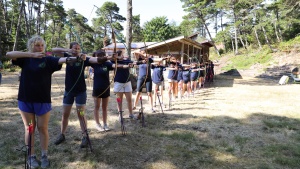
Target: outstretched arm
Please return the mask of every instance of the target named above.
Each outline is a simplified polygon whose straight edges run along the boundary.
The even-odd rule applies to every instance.
[[[59,48],[52,48],[52,52],[56,55],[62,57],[65,55],[63,54],[67,52],[71,53],[78,52],[73,50],[73,49]]]
[[[45,53],[41,52],[28,52],[14,51],[10,51],[12,52],[7,52],[6,55],[6,57],[10,59],[15,60],[18,58],[40,58],[45,57]]]

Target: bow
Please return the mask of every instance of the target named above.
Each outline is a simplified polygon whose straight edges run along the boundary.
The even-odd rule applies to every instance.
[[[82,64],[81,62],[81,69],[77,79],[74,84],[71,88],[67,93],[65,96],[66,97],[74,88],[78,82],[83,72],[84,67],[84,63],[82,62],[85,62],[81,60]],[[65,22],[71,29],[74,33],[77,39],[79,44],[80,44],[80,45],[83,50],[83,46],[81,42],[80,38],[76,32],[76,31],[72,25],[72,24],[69,23],[69,21],[65,20]]]
[[[34,125],[33,127],[32,119],[31,121],[28,125],[28,130],[29,136],[28,141],[28,145],[25,145],[20,148],[21,149],[17,149],[15,150],[24,152],[25,155],[24,159],[25,157],[24,165],[25,167],[23,168],[27,169],[31,168],[31,160],[29,160],[29,164],[30,162],[29,166],[27,162],[29,156],[31,155],[31,147],[32,147],[31,143],[31,139],[34,129]],[[24,149],[25,147],[25,151]]]
[[[143,111],[144,107],[143,109],[142,98],[142,96],[140,96],[140,101],[141,107],[139,111],[139,115],[138,119],[141,119],[142,127],[145,127],[145,120]]]
[[[112,21],[105,15],[111,27],[111,35],[112,43],[114,43],[113,54],[111,55],[115,56],[113,55],[117,53],[116,50],[116,40],[115,35],[112,24]],[[117,62],[117,56],[114,60],[115,63],[114,74],[108,86],[102,93],[97,96],[97,98],[99,97],[107,91],[110,87],[115,77],[116,76],[118,63]],[[96,7],[98,8],[97,5]]]

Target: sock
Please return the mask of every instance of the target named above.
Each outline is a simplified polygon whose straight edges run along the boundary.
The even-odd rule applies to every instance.
[[[47,154],[48,150],[43,150],[41,151],[42,155],[43,156],[47,156]]]

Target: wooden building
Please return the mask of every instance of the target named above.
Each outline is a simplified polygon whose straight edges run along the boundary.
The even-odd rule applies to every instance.
[[[182,63],[189,63],[193,58],[197,58],[197,60],[205,62],[209,60],[209,48],[213,46],[212,42],[207,41],[199,42],[195,40],[198,35],[199,34],[196,34],[189,37],[181,36],[170,39],[160,42],[145,42],[132,43],[131,48],[132,46],[132,53],[133,53],[137,50],[145,50],[147,54],[155,55],[153,56],[156,57],[160,57],[170,55],[177,57],[181,62]],[[117,50],[121,50],[125,52],[126,54],[126,48],[124,44],[122,43],[117,43],[116,46]],[[112,43],[111,45],[109,45],[104,48],[105,50],[108,54],[112,53],[114,46]]]

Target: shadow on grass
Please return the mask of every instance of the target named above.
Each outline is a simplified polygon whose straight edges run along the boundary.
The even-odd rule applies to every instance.
[[[143,128],[138,121],[126,119],[125,122],[127,130],[127,136],[121,136],[119,123],[116,120],[112,131],[105,133],[96,132],[91,124],[89,130],[91,140],[94,152],[92,153],[87,149],[80,149],[79,147],[81,140],[81,132],[78,126],[70,124],[66,136],[67,141],[56,147],[53,143],[60,127],[60,116],[56,118],[57,112],[52,115],[49,129],[50,137],[49,153],[51,162],[51,168],[161,168],[246,168],[250,166],[253,168],[297,168],[299,164],[300,151],[299,146],[300,136],[299,119],[296,119],[259,113],[253,114],[245,119],[237,119],[227,116],[203,117],[196,116],[192,114],[173,114],[169,112],[165,114],[146,114],[146,127]],[[14,149],[22,145],[20,137],[22,134],[22,129],[13,135],[9,135],[12,131],[5,128],[19,128],[18,124],[11,123],[5,124],[1,123],[0,128],[1,136],[6,136],[0,140],[0,150],[3,161],[0,164],[1,168],[22,168],[23,162],[23,158],[21,153]],[[40,152],[39,145],[39,141],[36,142],[36,150],[38,157]],[[71,121],[76,120],[75,115],[72,114]],[[89,119],[93,117],[88,115]]]

